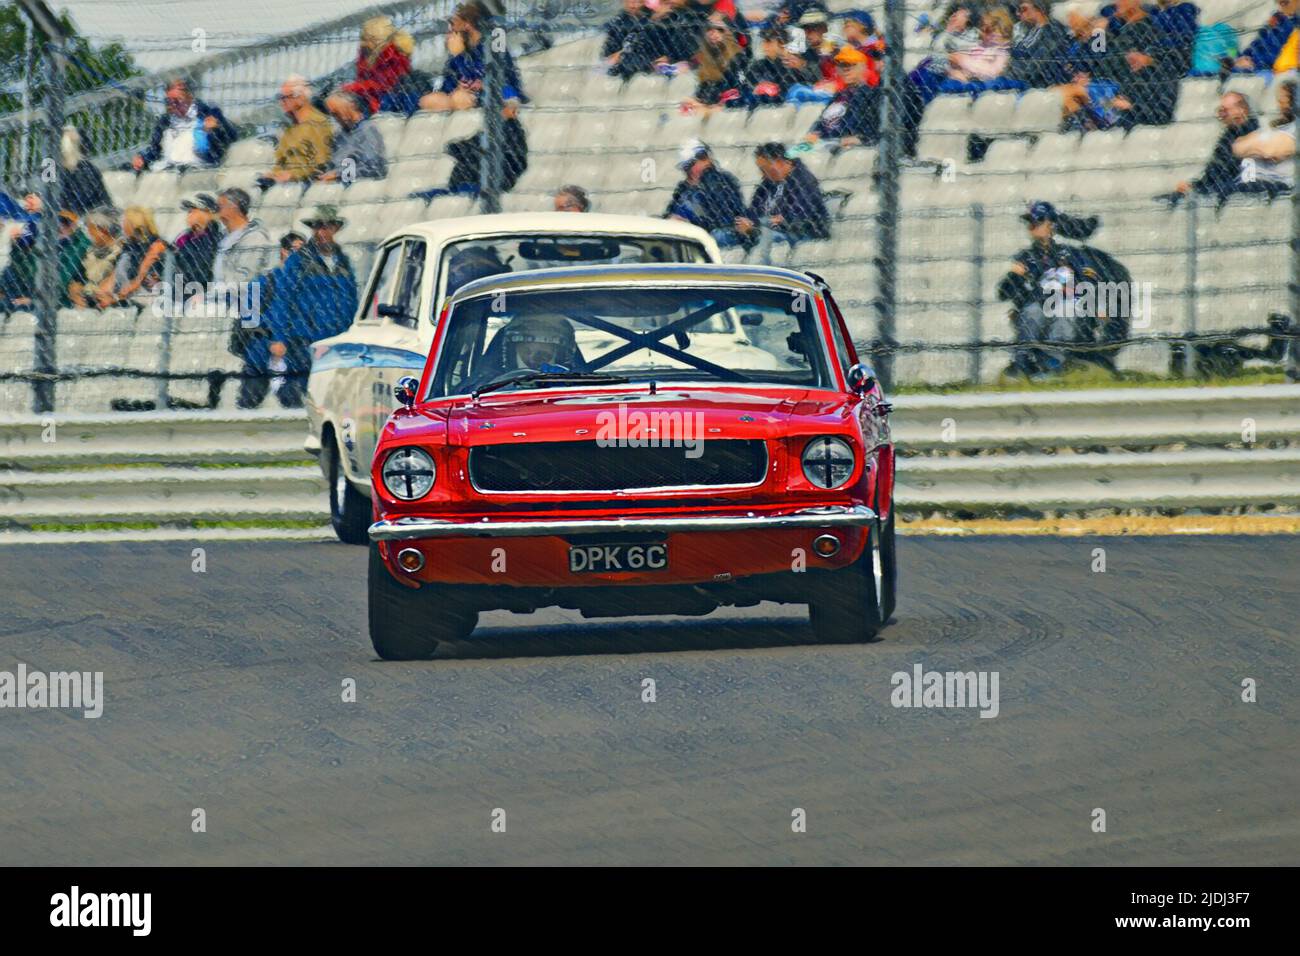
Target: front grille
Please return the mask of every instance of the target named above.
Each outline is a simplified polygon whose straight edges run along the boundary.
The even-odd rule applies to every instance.
[[[749,486],[762,482],[767,466],[766,446],[762,440],[705,440],[692,450],[680,447],[630,447],[602,446],[592,442],[526,443],[472,447],[469,458],[470,478],[476,490],[487,492],[566,492],[636,490],[679,487]],[[689,453],[701,452],[698,457],[687,457]]]

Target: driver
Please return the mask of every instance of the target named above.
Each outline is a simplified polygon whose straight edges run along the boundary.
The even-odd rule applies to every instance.
[[[500,367],[502,371],[525,370],[542,370],[545,365],[560,365],[569,370],[577,364],[577,351],[575,335],[570,322],[562,316],[554,314],[538,314],[515,318],[499,332],[502,350]]]

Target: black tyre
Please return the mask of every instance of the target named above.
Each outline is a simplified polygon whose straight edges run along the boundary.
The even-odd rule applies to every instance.
[[[325,447],[327,476],[331,523],[340,541],[350,544],[368,544],[368,530],[372,515],[372,508],[370,500],[354,488],[348,480],[342,465],[341,454],[334,442],[330,440]]]
[[[895,513],[891,502],[889,518],[883,524],[877,519],[875,528],[880,544],[879,551],[881,578],[882,583],[880,605],[882,625],[889,622],[895,611],[897,594],[898,574],[895,533]]]
[[[868,543],[861,556],[850,565],[842,569],[818,573],[813,597],[809,604],[810,620],[818,641],[825,643],[869,642],[875,639],[882,625],[881,606],[884,588],[881,553],[882,535],[877,524],[869,527]]]
[[[370,637],[376,653],[384,660],[425,660],[433,656],[440,642],[462,640],[472,632],[477,623],[478,612],[457,606],[449,589],[426,585],[418,589],[409,588],[397,582],[384,563],[376,544],[370,544],[368,576],[368,609]]]

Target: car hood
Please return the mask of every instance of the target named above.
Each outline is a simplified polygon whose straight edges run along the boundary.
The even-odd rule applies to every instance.
[[[679,435],[659,435],[661,440],[704,438],[723,439],[766,439],[835,428],[848,412],[844,397],[830,392],[811,393],[804,389],[724,390],[705,387],[660,387],[654,395],[644,388],[616,389],[580,393],[535,391],[524,395],[483,395],[477,404],[467,399],[447,409],[447,439],[454,446],[530,442],[592,440],[640,434],[647,428],[682,430]]]

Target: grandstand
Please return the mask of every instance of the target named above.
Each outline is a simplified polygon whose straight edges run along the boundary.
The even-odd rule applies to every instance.
[[[1153,197],[1198,174],[1210,157],[1221,129],[1215,113],[1222,92],[1244,92],[1265,120],[1272,117],[1275,77],[1254,73],[1181,78],[1173,124],[1061,133],[1061,95],[1056,89],[941,94],[924,110],[915,158],[896,172],[901,193],[897,382],[995,381],[1006,366],[1006,350],[967,347],[1011,339],[1007,305],[994,292],[1013,254],[1028,243],[1021,215],[1030,200],[1048,200],[1071,214],[1099,216],[1103,224],[1089,242],[1123,261],[1136,282],[1152,284],[1150,323],[1132,334],[1154,340],[1122,348],[1120,369],[1163,374],[1170,366],[1169,336],[1264,326],[1271,314],[1289,314],[1291,203],[1236,196],[1220,207],[1206,203],[1159,204]],[[528,168],[500,201],[505,212],[550,209],[555,189],[567,182],[586,187],[598,212],[662,216],[677,179],[676,152],[691,138],[710,144],[720,166],[738,176],[747,197],[759,180],[752,149],[767,141],[797,144],[822,110],[820,103],[687,113],[680,108],[697,84],[693,75],[608,77],[599,66],[602,36],[592,23],[574,23],[539,50],[526,29],[511,33],[528,101],[520,116],[528,137]],[[118,209],[140,205],[154,210],[161,235],[171,238],[184,228],[181,197],[240,185],[256,197],[255,213],[274,239],[323,204],[336,204],[349,222],[339,238],[363,274],[383,236],[406,223],[475,213],[479,202],[469,195],[411,199],[412,191],[445,185],[453,164],[443,147],[480,131],[483,111],[375,115],[389,160],[388,178],[352,183],[278,184],[262,193],[252,185],[274,157],[267,106],[236,116],[247,135],[231,146],[221,167],[174,173],[114,169],[141,142],[98,144],[105,184]],[[64,370],[130,370],[152,376],[238,371],[239,361],[225,351],[229,321],[193,315],[169,317],[148,309],[64,310],[59,317],[59,364]],[[779,261],[826,277],[862,344],[876,339],[877,149],[860,146],[838,152],[816,148],[800,157],[819,179],[833,216],[831,239],[798,244]],[[59,383],[57,408],[104,411],[110,397],[149,401],[160,395],[156,378],[98,375]],[[1273,8],[1256,0],[1205,0],[1201,23],[1226,22],[1245,44]],[[32,316],[15,311],[0,328],[0,370],[30,373]],[[195,65],[201,96],[217,104],[238,88],[238,65],[227,56],[208,73]],[[909,2],[908,70],[929,54],[927,35],[915,30],[921,16],[938,17],[945,3]],[[433,65],[444,56],[441,31],[422,23],[414,62]],[[20,410],[30,403],[30,385],[13,377],[0,381],[0,409]],[[198,403],[206,401],[207,383],[190,377],[169,383],[169,395]],[[346,56],[335,67],[314,69],[312,77],[334,83],[349,67]],[[359,20],[331,25],[330,43],[358,27]],[[879,5],[830,0],[831,13]],[[972,135],[988,146],[977,161],[967,149]],[[739,262],[745,251],[736,247],[725,258]],[[284,58],[284,42],[267,43]]]

